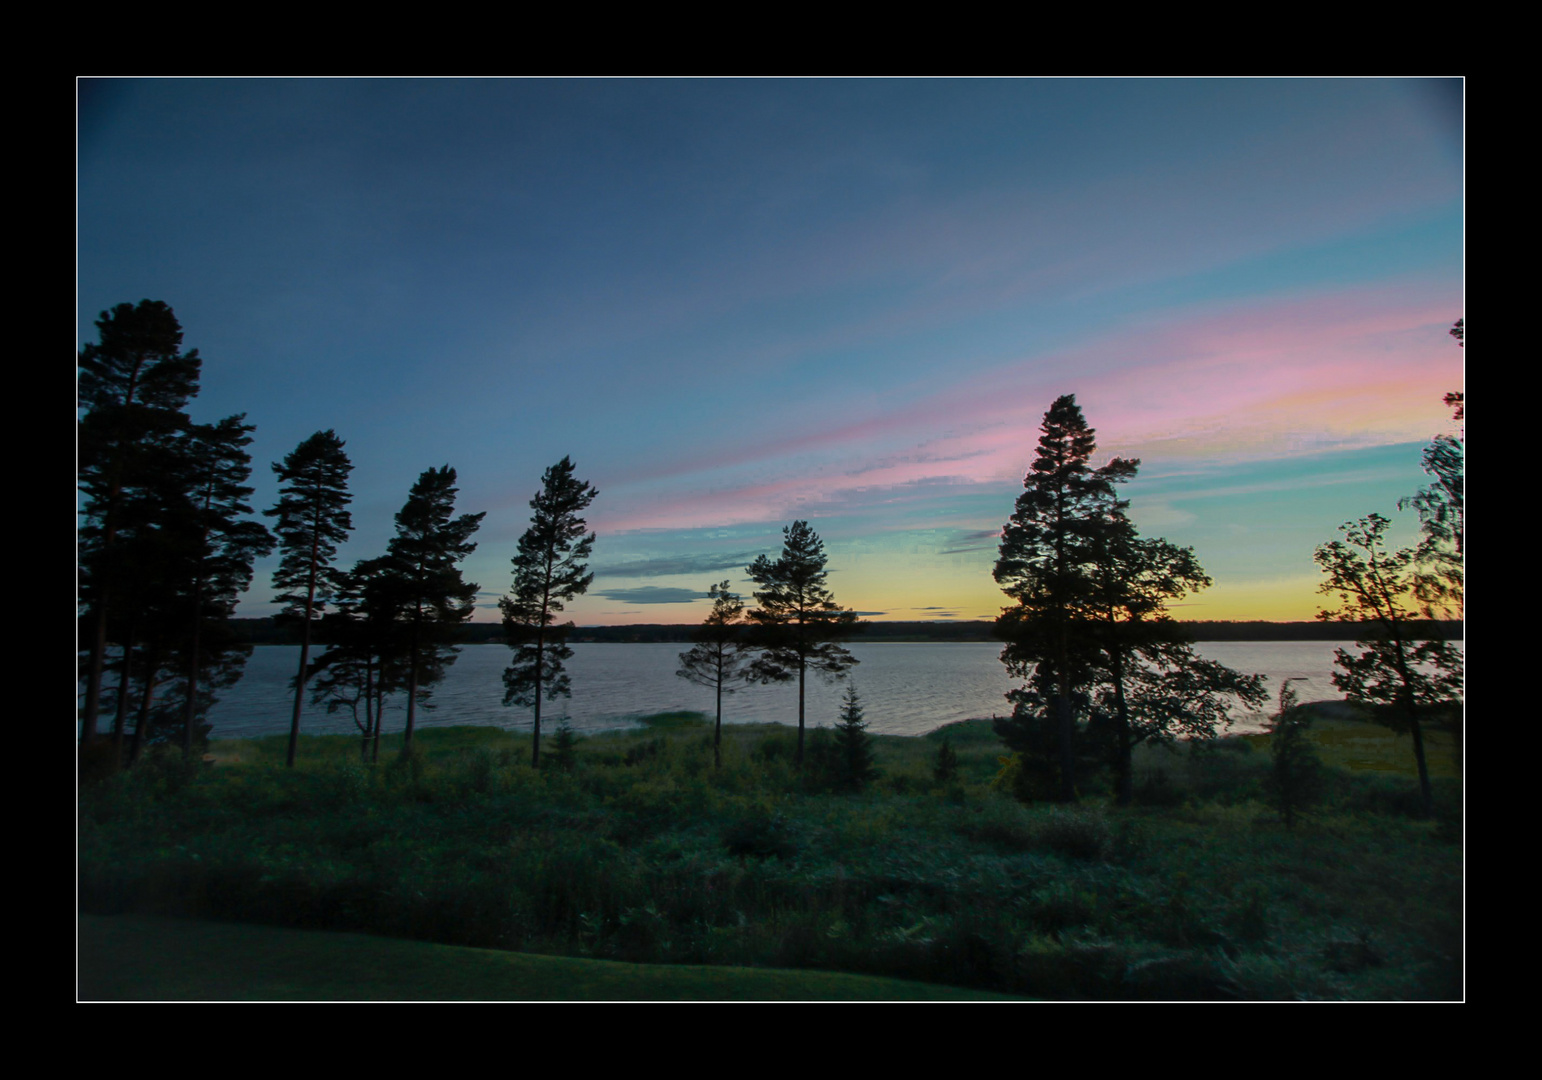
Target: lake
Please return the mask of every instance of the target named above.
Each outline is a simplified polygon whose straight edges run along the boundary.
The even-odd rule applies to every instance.
[[[990,642],[918,643],[855,643],[848,647],[860,662],[852,673],[872,733],[920,735],[953,721],[1006,714],[1005,694],[1013,686],[998,658],[1000,645]],[[678,655],[690,646],[679,643],[576,643],[567,668],[572,681],[573,697],[543,704],[543,732],[550,732],[564,715],[578,732],[628,727],[640,716],[675,710],[715,711],[713,692],[677,677]],[[476,723],[529,731],[531,710],[502,707],[502,673],[512,653],[503,645],[467,645],[433,694],[433,709],[419,711],[417,723],[423,727]],[[223,693],[209,715],[215,739],[287,733],[292,700],[287,685],[298,664],[299,646],[256,646],[240,683]],[[1331,683],[1334,650],[1350,642],[1211,642],[1195,645],[1198,654],[1247,673],[1265,673],[1272,700],[1283,678],[1297,678],[1300,701],[1342,699]],[[744,688],[724,697],[724,723],[766,722],[797,723],[797,687],[796,683]],[[807,688],[807,723],[831,726],[838,717],[845,684],[830,685],[811,675]],[[301,728],[308,734],[349,733],[356,730],[347,711],[331,715],[307,702]],[[388,704],[385,715],[386,732],[400,730],[405,721],[405,702]],[[1267,714],[1237,712],[1235,731],[1260,731]]]

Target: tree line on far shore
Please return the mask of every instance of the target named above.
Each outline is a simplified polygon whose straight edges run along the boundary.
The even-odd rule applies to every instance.
[[[1345,623],[1248,621],[1180,620],[1180,625],[1199,642],[1338,641],[1360,637],[1360,626]],[[943,622],[911,621],[858,621],[858,635],[867,642],[999,642],[994,621],[972,620]],[[576,625],[568,640],[573,643],[690,643],[701,625],[697,623],[640,623],[620,625]],[[243,617],[230,620],[230,631],[238,640],[251,644],[299,645],[299,632],[272,617]],[[1438,640],[1463,640],[1464,626],[1461,620],[1412,620],[1409,625],[1418,636]],[[504,644],[504,630],[501,622],[467,622],[457,640],[463,644]]]
[[[253,642],[278,633],[299,644],[287,759],[293,766],[305,702],[352,715],[370,760],[378,757],[384,700],[405,695],[404,754],[411,754],[415,721],[467,637],[494,632],[512,651],[503,704],[533,711],[531,767],[541,766],[541,703],[571,694],[564,664],[575,640],[681,640],[677,627],[583,628],[559,620],[568,602],[588,590],[593,542],[582,514],[598,495],[566,457],[544,472],[495,629],[468,626],[478,588],[459,572],[485,514],[456,514],[456,471],[447,465],[425,470],[408,493],[385,553],[343,569],[334,558],[352,528],[345,443],[331,430],[316,432],[272,468],[281,485],[271,531],[250,516],[251,431],[243,414],[198,424],[186,412],[202,367],[169,306],[149,300],[118,306],[98,319],[99,340],[79,353],[80,635],[85,700],[80,713],[82,761],[103,772],[131,763],[153,742],[179,743],[184,756],[198,753],[217,692],[237,681]],[[874,639],[913,634],[964,639],[975,626],[1005,643],[1000,657],[1019,686],[995,729],[1011,751],[1000,780],[1021,798],[1075,801],[1088,770],[1109,766],[1121,805],[1132,798],[1132,749],[1140,743],[1215,738],[1235,700],[1255,709],[1264,703],[1263,676],[1240,673],[1195,654],[1194,640],[1359,639],[1354,651],[1338,649],[1336,685],[1383,721],[1412,735],[1426,807],[1431,797],[1420,726],[1429,709],[1460,701],[1462,673],[1459,652],[1464,524],[1462,439],[1437,436],[1423,456],[1435,483],[1403,502],[1419,514],[1423,533],[1415,549],[1386,550],[1387,518],[1372,514],[1315,553],[1336,604],[1310,624],[1180,623],[1167,606],[1211,584],[1191,549],[1139,535],[1117,491],[1136,476],[1140,461],[1117,458],[1093,468],[1095,438],[1072,394],[1061,396],[1044,415],[1036,456],[1001,538],[994,577],[1012,603],[993,624],[864,624],[829,592],[823,542],[804,520],[786,527],[779,557],[761,556],[744,569],[756,586],[752,609],[722,581],[708,590],[714,608],[680,657],[679,675],[716,692],[720,743],[723,695],[753,683],[798,682],[797,764],[804,765],[806,676],[842,679],[858,662],[842,644],[862,628]],[[849,688],[834,752],[847,787],[858,788],[874,772],[859,697]],[[278,548],[282,558],[274,580],[283,612],[271,621],[233,619],[236,598],[251,584],[254,560]],[[1277,725],[1283,733],[1296,715],[1282,693]],[[1446,398],[1460,421],[1465,406],[1459,392]]]

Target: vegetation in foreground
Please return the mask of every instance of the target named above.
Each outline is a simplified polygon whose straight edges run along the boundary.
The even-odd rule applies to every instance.
[[[633,962],[809,969],[868,974],[1036,997],[1075,999],[1449,999],[1462,995],[1460,789],[1449,747],[1433,734],[1428,743],[1437,814],[1425,819],[1405,740],[1374,724],[1318,718],[1309,731],[1325,765],[1321,794],[1288,830],[1264,798],[1271,765],[1266,736],[1237,737],[1179,750],[1142,746],[1136,751],[1134,806],[1114,807],[1108,776],[1085,778],[1080,805],[1021,804],[994,786],[1004,749],[986,721],[953,724],[924,738],[872,736],[880,777],[858,794],[843,790],[839,756],[827,728],[811,731],[805,769],[794,770],[795,732],[777,725],[725,726],[721,768],[714,769],[711,725],[697,714],[663,714],[628,732],[581,738],[531,771],[522,734],[472,727],[418,731],[411,752],[363,765],[356,738],[302,737],[298,768],[284,769],[287,737],[213,742],[214,765],[186,763],[171,751],[80,791],[80,902],[83,913],[179,915],[309,929],[355,931],[442,944]]]

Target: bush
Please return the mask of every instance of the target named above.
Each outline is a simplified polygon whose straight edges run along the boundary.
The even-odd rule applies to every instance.
[[[1052,811],[1037,825],[1038,843],[1068,858],[1087,861],[1100,859],[1108,853],[1112,845],[1113,835],[1106,819],[1100,812],[1057,809]]]
[[[552,740],[548,761],[553,767],[564,772],[572,772],[577,764],[576,750],[578,739],[571,730],[567,719],[563,717]],[[628,760],[628,764],[635,763]]]
[[[945,736],[939,748],[933,763],[933,777],[937,784],[945,785],[954,779],[958,770],[958,758],[956,753],[952,748],[949,738]]]
[[[1271,805],[1279,811],[1287,827],[1292,827],[1297,817],[1307,812],[1321,799],[1323,791],[1322,765],[1315,748],[1307,734],[1311,724],[1311,715],[1296,704],[1296,696],[1288,678],[1280,689],[1279,709],[1270,726],[1272,766],[1265,782],[1265,791]]]
[[[1134,803],[1139,806],[1162,807],[1173,807],[1181,805],[1185,800],[1185,794],[1171,779],[1166,769],[1155,768],[1138,774],[1132,793]]]
[[[772,857],[785,861],[796,854],[798,847],[790,826],[783,814],[756,809],[730,826],[723,834],[723,845],[730,855],[741,857],[751,856],[762,860]]]

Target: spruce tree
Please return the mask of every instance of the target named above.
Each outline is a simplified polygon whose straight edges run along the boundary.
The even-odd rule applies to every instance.
[[[273,601],[283,605],[283,615],[300,623],[302,642],[285,764],[294,766],[314,622],[339,591],[339,576],[332,568],[338,545],[346,539],[352,528],[347,481],[353,467],[343,449],[345,444],[331,429],[320,431],[301,442],[296,449],[271,466],[281,483],[279,503],[264,513],[274,518],[282,555],[273,585],[282,591]]]
[[[1098,470],[1089,465],[1096,439],[1071,394],[1058,398],[1043,418],[1037,456],[1024,479],[1024,490],[1003,530],[994,577],[1015,604],[997,619],[997,632],[1007,643],[1000,656],[1010,676],[1026,680],[1033,687],[1014,692],[1014,718],[997,724],[1005,739],[1030,737],[1027,727],[1038,727],[1039,701],[1047,698],[1058,752],[1060,799],[1070,802],[1076,799],[1074,692],[1088,684],[1097,648],[1088,630],[1086,608],[1093,594],[1097,539],[1118,507],[1113,485],[1132,476],[1139,462],[1116,458]]]
[[[867,732],[859,697],[854,684],[848,684],[839,721],[835,728],[836,755],[842,787],[847,790],[861,790],[878,775],[871,738]]]
[[[680,666],[677,676],[715,691],[716,717],[714,732],[714,767],[721,767],[722,698],[725,693],[732,694],[738,685],[750,681],[751,652],[743,638],[745,606],[740,597],[729,590],[730,580],[710,586],[708,595],[713,601],[713,609],[704,622],[693,634],[695,643],[689,651],[679,654]]]
[[[956,776],[958,767],[958,757],[952,747],[948,735],[944,737],[934,760],[933,769],[934,781],[939,784],[946,784],[952,781]]]
[[[376,583],[378,594],[400,627],[407,693],[407,713],[402,754],[409,755],[421,690],[437,682],[459,654],[450,643],[458,629],[472,617],[477,584],[464,582],[457,564],[477,548],[470,540],[486,513],[455,515],[456,471],[447,465],[422,473],[395,519],[396,529]]]
[[[544,472],[541,490],[531,499],[532,524],[519,541],[518,554],[514,555],[512,591],[500,600],[507,642],[515,654],[504,674],[504,706],[533,707],[532,768],[540,768],[541,701],[571,695],[570,681],[563,663],[573,655],[565,640],[573,624],[556,624],[556,615],[564,611],[566,602],[586,592],[593,576],[586,565],[596,538],[580,515],[598,494],[594,486],[576,479],[571,459],[567,456]]]
[[[85,697],[81,717],[81,748],[88,747],[97,734],[102,679],[116,595],[141,580],[140,572],[123,558],[117,544],[131,517],[150,530],[160,526],[146,517],[145,487],[155,487],[169,441],[187,426],[186,404],[197,393],[201,361],[196,350],[181,352],[183,332],[171,308],[161,301],[142,300],[137,306],[125,302],[101,313],[96,323],[99,341],[83,347],[78,357],[78,407],[82,412],[78,434],[78,487],[84,499],[79,537],[82,602],[85,606]],[[121,641],[125,663],[134,643]],[[137,512],[127,505],[138,501]]]
[[[756,629],[752,642],[759,654],[750,669],[755,679],[763,683],[797,680],[799,689],[798,734],[795,762],[802,767],[805,738],[805,680],[809,668],[829,679],[838,678],[859,662],[837,643],[854,633],[858,616],[853,611],[839,607],[825,583],[827,557],[821,540],[804,520],[784,528],[784,545],[781,557],[773,561],[762,555],[746,569],[748,577],[763,588],[753,594],[759,606],[747,616]]]

